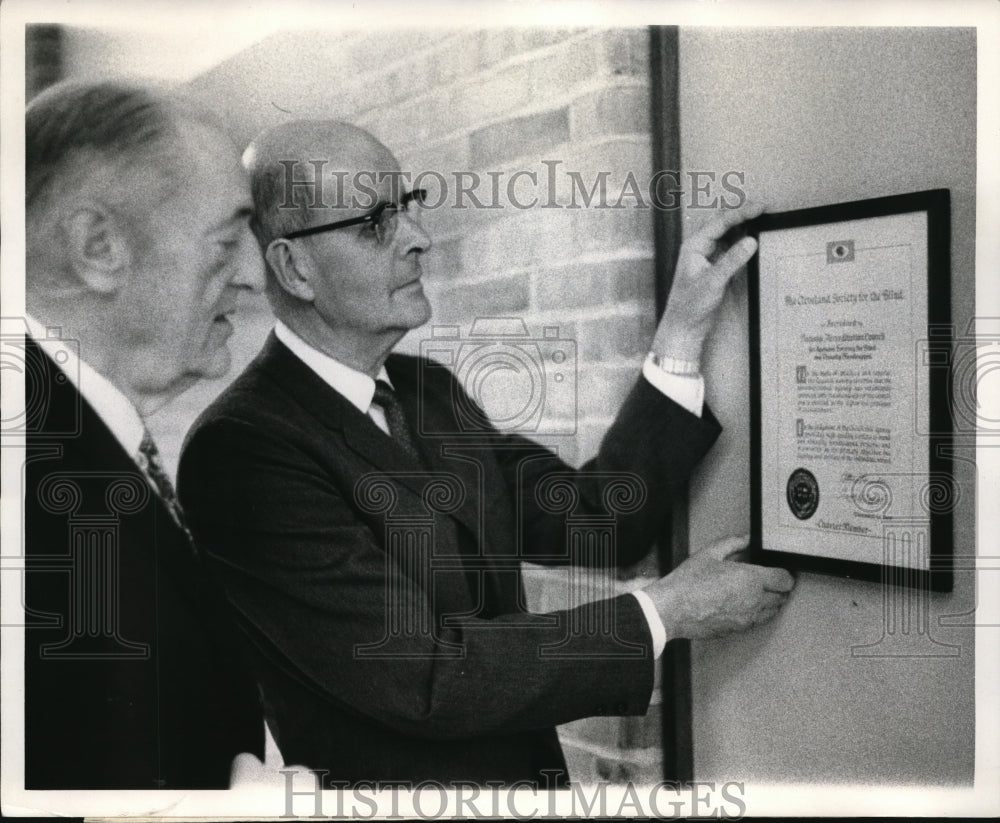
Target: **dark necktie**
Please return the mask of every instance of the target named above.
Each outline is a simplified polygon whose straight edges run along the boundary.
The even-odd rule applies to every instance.
[[[182,512],[174,488],[163,466],[158,449],[149,431],[144,429],[143,437],[139,447],[139,465],[153,482],[161,498],[167,507],[177,524],[187,531]]]
[[[418,462],[423,462],[422,456],[411,430],[407,422],[405,413],[392,388],[384,380],[376,380],[375,390],[373,400],[383,409],[391,436],[405,452]]]

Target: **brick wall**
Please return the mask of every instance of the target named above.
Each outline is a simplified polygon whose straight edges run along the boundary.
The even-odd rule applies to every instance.
[[[652,214],[626,199],[622,209],[584,207],[566,172],[576,171],[589,190],[599,172],[606,172],[609,201],[614,202],[629,171],[642,183],[650,177],[647,31],[538,28],[442,31],[389,30],[328,35],[292,33],[274,35],[191,82],[189,87],[228,119],[241,146],[263,127],[294,117],[336,117],[364,126],[393,150],[405,171],[437,171],[453,184],[455,171],[474,172],[486,182],[477,191],[480,201],[491,200],[487,172],[501,173],[501,208],[459,208],[452,193],[447,207],[425,210],[422,217],[434,244],[426,256],[426,290],[435,310],[432,324],[453,324],[466,336],[477,316],[500,315],[522,319],[532,338],[543,338],[547,327],[577,345],[576,400],[554,391],[541,431],[568,420],[571,436],[539,437],[575,465],[592,455],[638,371],[654,331]],[[656,780],[660,775],[660,719],[658,702],[645,718],[596,717],[568,724],[561,731],[573,779]],[[226,382],[216,381],[193,389],[156,418],[156,433],[168,461],[174,462],[186,427]],[[235,372],[256,353],[271,322],[262,299],[247,300],[234,342]],[[564,574],[529,568],[526,573],[532,608],[544,610],[564,605],[569,587]],[[534,195],[549,201],[546,174],[551,167],[558,172],[551,208],[517,209],[506,197],[506,183],[517,170],[534,171],[544,183],[514,193],[522,202]],[[655,567],[651,559],[623,576],[620,587],[640,586]],[[432,332],[429,326],[410,334],[401,347],[416,352]]]

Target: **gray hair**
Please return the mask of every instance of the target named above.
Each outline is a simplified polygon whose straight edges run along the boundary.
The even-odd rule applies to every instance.
[[[26,209],[30,216],[46,209],[61,196],[88,188],[102,192],[112,206],[130,202],[139,188],[146,204],[153,205],[174,192],[176,172],[184,154],[177,123],[182,120],[218,125],[211,115],[187,100],[156,90],[113,81],[57,84],[33,99],[26,109],[25,134]]]

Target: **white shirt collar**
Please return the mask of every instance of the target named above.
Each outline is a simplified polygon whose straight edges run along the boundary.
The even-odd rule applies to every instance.
[[[54,361],[83,398],[94,410],[130,456],[136,459],[146,426],[139,412],[125,394],[110,381],[91,367],[69,346],[63,346],[59,349],[66,355],[62,362]],[[45,325],[29,314],[25,318],[31,336],[48,355],[48,347],[45,342],[50,339]]]
[[[280,320],[276,320],[274,329],[277,339],[282,343],[325,382],[364,414],[368,414],[373,400],[375,389],[375,380],[368,375],[352,368],[315,348],[305,341]],[[378,379],[392,385],[384,365],[379,372]]]

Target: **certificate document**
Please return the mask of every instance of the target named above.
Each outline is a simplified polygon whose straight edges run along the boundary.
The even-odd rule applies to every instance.
[[[895,198],[829,208],[826,220],[821,209],[766,216],[757,234],[759,247],[751,291],[753,328],[752,352],[755,417],[753,458],[756,536],[763,551],[833,561],[815,564],[820,571],[875,572],[885,561],[886,528],[908,523],[913,540],[892,554],[893,565],[924,571],[931,569],[932,476],[941,468],[932,457],[932,372],[928,366],[929,294],[937,296],[941,288],[929,289],[930,265],[930,220],[940,217],[930,208],[865,216],[865,205]],[[852,214],[851,205],[860,207],[855,218],[828,219]]]

